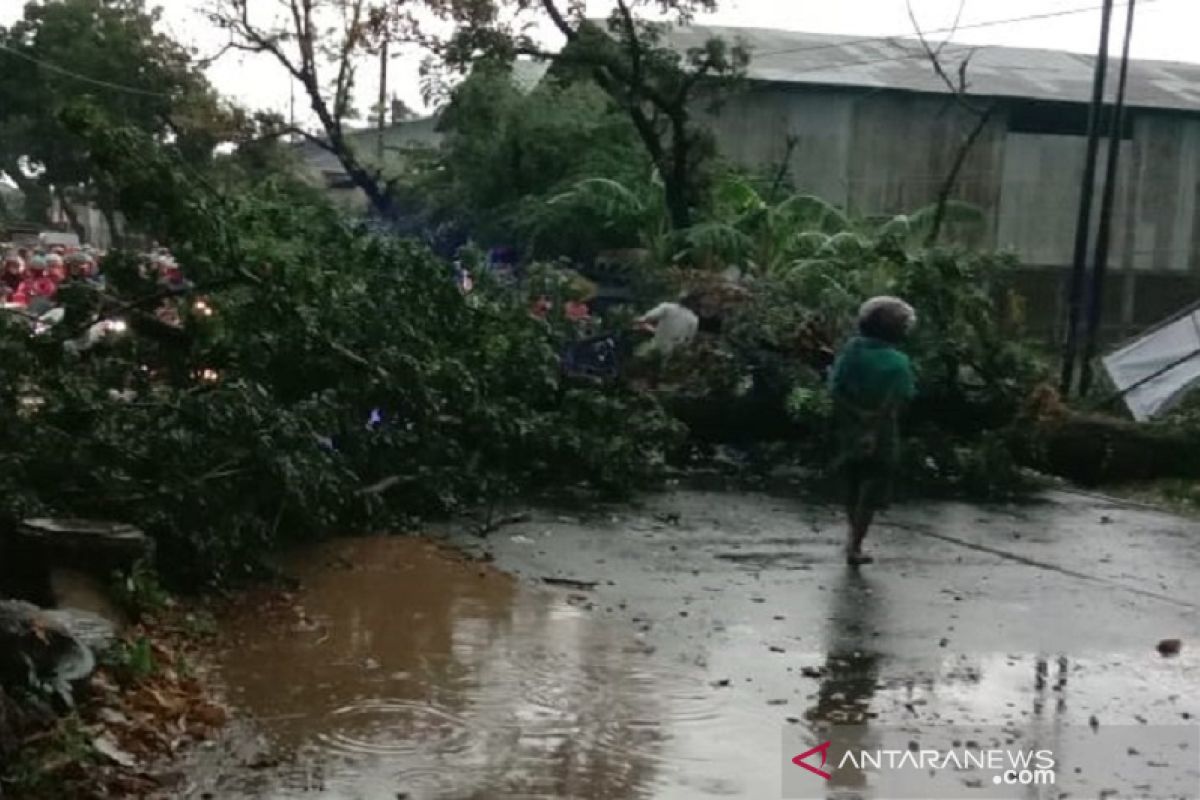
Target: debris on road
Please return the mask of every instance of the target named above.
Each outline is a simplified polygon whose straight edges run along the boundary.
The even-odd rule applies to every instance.
[[[575,579],[551,577],[542,577],[542,582],[546,585],[583,591],[589,591],[593,590],[599,585],[599,581],[588,581]]]
[[[1179,639],[1165,639],[1159,642],[1156,649],[1164,657],[1172,657],[1180,654],[1182,647],[1182,641]]]

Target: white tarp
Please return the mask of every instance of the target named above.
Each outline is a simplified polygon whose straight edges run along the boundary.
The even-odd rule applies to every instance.
[[[1196,306],[1172,318],[1112,352],[1102,359],[1104,367],[1118,390],[1122,391],[1127,406],[1137,421],[1146,421],[1166,412],[1190,389],[1200,383],[1200,306]]]

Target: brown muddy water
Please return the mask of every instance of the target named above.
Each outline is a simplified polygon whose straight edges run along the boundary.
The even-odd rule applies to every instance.
[[[335,542],[296,554],[288,564],[305,589],[292,600],[227,622],[233,641],[222,659],[222,673],[234,704],[250,715],[266,735],[270,752],[249,773],[224,783],[214,796],[357,798],[469,798],[528,797],[629,798],[653,796],[659,765],[669,758],[702,758],[703,748],[689,755],[673,751],[666,732],[677,725],[701,740],[722,736],[722,698],[699,679],[646,660],[644,643],[582,610],[572,595],[532,590],[495,569],[465,559],[423,539],[373,538]]]
[[[1032,510],[945,505],[898,511],[877,533],[875,570],[849,571],[838,558],[842,527],[835,511],[769,495],[680,491],[582,519],[543,513],[486,541],[451,537],[493,567],[443,543],[402,537],[338,540],[293,553],[284,566],[301,586],[295,593],[247,602],[223,624],[227,644],[219,670],[240,719],[219,746],[199,754],[174,796],[338,800],[676,800],[781,798],[792,748],[835,737],[828,725],[859,725],[858,738],[894,729],[951,745],[950,726],[991,727],[1067,747],[1067,730],[1088,733],[1146,725],[1189,736],[1200,710],[1200,599],[1193,587],[1200,550],[1193,522],[1071,497]],[[1062,772],[1060,785],[1009,797],[1200,797],[1199,748],[1179,751],[1170,781],[1159,760],[1122,747],[1119,759]],[[894,797],[886,778],[843,772],[798,797]],[[982,797],[973,778],[940,772],[924,797]],[[1163,659],[1153,645],[1169,635],[1184,638],[1183,655]],[[585,581],[579,588],[544,585],[544,577]]]

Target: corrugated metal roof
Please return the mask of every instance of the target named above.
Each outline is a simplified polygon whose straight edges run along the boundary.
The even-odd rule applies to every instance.
[[[672,29],[667,37],[679,50],[699,46],[714,36],[731,41],[741,39],[750,49],[752,58],[747,72],[750,79],[772,82],[873,88],[944,94],[948,89],[934,73],[918,40],[902,38],[867,38],[767,29],[694,25]],[[965,56],[973,52],[968,71],[969,93],[982,96],[1077,102],[1090,102],[1095,57],[1058,51],[992,46],[950,45],[943,50],[943,62],[954,69]],[[1200,113],[1200,64],[1137,60],[1130,63],[1127,103],[1134,107],[1181,110]],[[1108,84],[1108,97],[1114,96],[1118,63],[1114,58]]]

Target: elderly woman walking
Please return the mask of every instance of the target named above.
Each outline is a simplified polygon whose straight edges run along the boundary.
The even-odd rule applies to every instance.
[[[837,465],[843,473],[847,484],[846,504],[849,526],[845,555],[848,565],[857,566],[874,561],[861,548],[876,512],[886,506],[890,496],[892,476],[899,457],[899,413],[915,395],[915,381],[909,358],[898,349],[917,320],[912,307],[898,298],[882,296],[869,299],[859,310],[857,335],[846,344],[836,359],[830,377],[838,434],[839,451]]]

